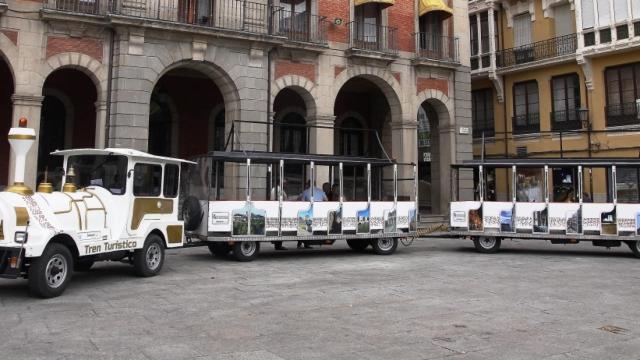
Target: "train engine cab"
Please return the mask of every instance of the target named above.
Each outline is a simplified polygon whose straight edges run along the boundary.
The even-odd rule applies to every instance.
[[[26,122],[21,121],[21,127],[10,129],[9,140],[16,159],[15,182],[0,194],[0,278],[27,278],[31,294],[47,298],[62,294],[75,271],[87,271],[97,261],[125,261],[132,264],[136,274],[147,277],[159,274],[165,259],[164,249],[183,246],[184,239],[184,223],[178,218],[181,166],[189,162],[177,159],[156,156],[130,149],[80,149],[57,151],[51,155],[64,157],[63,168],[58,170],[62,175],[62,183],[56,192],[52,184],[45,181],[39,185],[36,192],[24,185],[25,156],[35,139],[35,130],[26,127]]]

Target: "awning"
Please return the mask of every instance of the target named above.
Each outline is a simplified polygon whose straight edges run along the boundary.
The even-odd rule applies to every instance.
[[[391,6],[395,4],[395,0],[355,0],[354,5],[357,6],[367,4],[379,4],[383,6],[384,7]]]
[[[422,16],[428,13],[437,12],[441,15],[443,20],[448,18],[453,15],[453,10],[442,0],[419,0],[419,16]]]

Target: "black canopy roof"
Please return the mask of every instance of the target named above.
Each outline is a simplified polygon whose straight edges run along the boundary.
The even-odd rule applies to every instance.
[[[229,152],[221,151],[212,151],[207,154],[194,158],[196,159],[204,157],[208,157],[215,161],[219,161],[241,163],[245,163],[247,159],[251,159],[252,164],[277,164],[281,159],[288,163],[300,163],[307,164],[313,161],[315,165],[337,165],[341,163],[352,166],[365,166],[370,163],[372,167],[378,167],[387,166],[395,164],[402,165],[413,165],[415,164],[398,163],[394,160],[368,157],[342,156],[338,155],[306,154],[288,153],[255,151],[233,151]]]
[[[550,167],[575,167],[579,166],[588,167],[592,167],[631,166],[640,166],[640,158],[509,158],[486,158],[483,160],[477,159],[465,161],[461,163],[452,165],[453,168],[465,168],[476,167],[482,165],[487,167],[500,168],[506,168],[514,166],[519,167],[543,167],[546,165]]]

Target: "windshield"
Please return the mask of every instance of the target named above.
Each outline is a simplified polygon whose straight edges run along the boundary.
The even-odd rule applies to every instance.
[[[100,186],[108,190],[115,195],[125,194],[126,186],[127,157],[119,155],[77,155],[68,157],[67,166],[67,174],[72,166],[76,176],[67,180],[73,182],[79,188],[83,188],[89,186]]]

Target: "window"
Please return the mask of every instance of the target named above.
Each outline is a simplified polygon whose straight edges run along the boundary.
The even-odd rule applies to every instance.
[[[488,12],[484,12],[480,14],[480,21],[481,39],[482,53],[488,53],[490,48],[489,37]]]
[[[164,181],[164,186],[163,191],[164,197],[169,198],[174,198],[178,195],[179,177],[180,172],[179,171],[179,166],[174,164],[165,164]]]
[[[611,42],[611,30],[610,28],[606,28],[599,31],[600,37],[600,43],[602,44]]]
[[[539,132],[539,109],[538,86],[536,81],[528,81],[526,82],[518,83],[514,84],[514,108],[513,131],[515,133],[526,133]]]
[[[477,55],[478,53],[478,41],[477,36],[478,34],[477,29],[478,31],[477,25],[478,27],[477,20],[475,14],[471,16],[470,17],[470,33],[471,51],[471,55]]]
[[[579,120],[577,111],[580,107],[580,91],[579,78],[577,74],[571,74],[553,77],[551,81],[552,93],[552,130],[560,130],[577,129],[581,127]]]
[[[595,25],[595,18],[594,13],[593,0],[582,0],[582,29],[592,29]]]
[[[134,196],[159,196],[161,192],[162,171],[162,167],[159,165],[137,163],[134,168],[134,186],[133,188]]]
[[[355,156],[363,156],[364,152],[364,132],[360,123],[360,122],[353,118],[348,118],[341,125],[341,141],[340,146],[342,155]]]
[[[514,17],[514,47],[518,47],[531,44],[532,43],[531,18],[530,13],[525,13]]]
[[[597,13],[598,19],[597,24],[599,27],[606,26],[611,24],[610,5],[610,0],[595,0],[597,4]]]
[[[309,0],[281,0],[279,5],[283,8],[279,11],[280,21],[280,31],[285,33],[290,38],[294,40],[304,41],[308,40],[310,22],[311,4]]]
[[[595,45],[595,32],[590,32],[588,33],[584,33],[584,45],[587,46],[591,46]]]
[[[447,41],[443,36],[445,32],[443,28],[443,22],[439,14],[432,12],[419,17],[419,25],[420,35],[419,33],[421,55],[430,58],[441,59],[449,55],[449,45]]]
[[[618,23],[626,21],[628,17],[627,6],[627,0],[613,0],[615,22]]]
[[[640,203],[640,193],[638,189],[638,185],[640,182],[640,168],[626,168],[616,167],[616,182],[617,198],[619,203]]]
[[[636,105],[636,101],[640,96],[640,63],[634,63],[625,65],[607,68],[605,71],[606,95],[606,106],[607,126],[612,126],[634,124],[638,123]]]
[[[118,155],[76,155],[68,157],[67,166],[67,174],[73,166],[76,176],[66,180],[77,185],[77,187],[82,188],[89,186],[99,186],[108,190],[115,195],[120,195],[125,194],[127,174],[127,157]]]
[[[474,90],[472,93],[472,114],[473,134],[474,138],[480,138],[484,134],[485,137],[489,136],[494,136],[494,126],[493,103],[492,89],[488,89]]]
[[[625,39],[627,39],[629,36],[629,30],[627,25],[625,24],[626,25],[621,25],[616,27],[616,35],[618,40]]]
[[[379,36],[378,32],[380,31],[379,25],[381,24],[381,13],[382,7],[378,4],[363,4],[355,8],[355,13],[356,27],[355,31],[357,40],[365,43],[369,43],[369,45],[365,45],[365,48],[371,48],[372,44],[377,44]],[[374,47],[378,46],[373,45]]]

